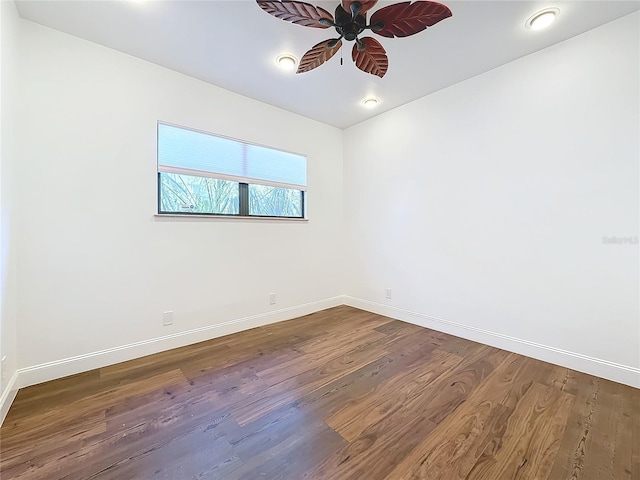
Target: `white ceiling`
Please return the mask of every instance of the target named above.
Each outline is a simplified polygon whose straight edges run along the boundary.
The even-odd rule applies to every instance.
[[[16,4],[21,17],[152,62],[246,96],[340,128],[345,128],[388,110],[579,34],[639,9],[638,1],[442,1],[453,11],[453,16],[414,36],[405,38],[378,38],[388,52],[390,69],[383,79],[359,71],[351,61],[351,43],[344,42],[344,66],[340,65],[339,54],[315,70],[302,74],[281,71],[276,66],[274,57],[283,52],[293,53],[299,58],[317,42],[337,36],[334,29],[314,29],[285,22],[269,15],[260,9],[253,0],[216,1],[160,0],[133,1],[47,1],[18,0]],[[524,28],[525,21],[536,11],[552,6],[560,8],[560,16],[548,30],[536,32]],[[382,100],[375,110],[365,109],[360,102],[370,94]],[[339,0],[311,2],[333,12]],[[382,5],[394,3],[381,1],[374,11]]]

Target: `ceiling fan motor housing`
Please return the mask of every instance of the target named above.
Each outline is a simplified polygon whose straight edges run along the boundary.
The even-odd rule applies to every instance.
[[[339,35],[349,41],[355,40],[357,36],[365,30],[366,24],[366,20],[365,15],[358,14],[361,10],[361,6],[359,2],[354,2],[351,6],[352,13],[346,12],[339,4],[336,10],[336,19],[335,28]]]

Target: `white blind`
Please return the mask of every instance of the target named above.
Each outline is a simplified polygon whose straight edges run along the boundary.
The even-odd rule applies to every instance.
[[[158,122],[158,171],[163,172],[210,177],[242,182],[305,190],[307,185],[307,162],[305,156],[274,149]]]

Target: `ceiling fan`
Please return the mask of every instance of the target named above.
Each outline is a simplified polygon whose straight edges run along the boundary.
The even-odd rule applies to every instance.
[[[383,78],[388,69],[388,58],[382,45],[373,37],[358,38],[366,29],[384,37],[406,37],[420,32],[451,16],[453,12],[445,5],[431,1],[408,1],[383,7],[373,13],[367,26],[367,12],[375,6],[378,0],[341,0],[335,11],[335,16],[322,8],[304,2],[292,0],[257,0],[258,5],[266,12],[280,19],[304,26],[323,29],[334,27],[340,37],[320,42],[304,54],[300,62],[296,73],[303,73],[315,69],[330,59],[342,47],[342,39],[355,42],[352,49],[352,58],[358,69]]]

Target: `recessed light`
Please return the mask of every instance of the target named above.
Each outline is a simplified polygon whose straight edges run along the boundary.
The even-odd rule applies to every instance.
[[[276,64],[284,70],[292,70],[296,68],[297,62],[296,57],[290,54],[280,54],[276,59]]]
[[[367,108],[372,108],[376,107],[379,103],[381,101],[377,98],[373,97],[369,97],[367,98],[366,98],[362,101],[363,105]]]
[[[542,30],[550,26],[559,14],[559,8],[548,8],[543,10],[536,13],[529,18],[525,24],[527,28],[535,31]]]

